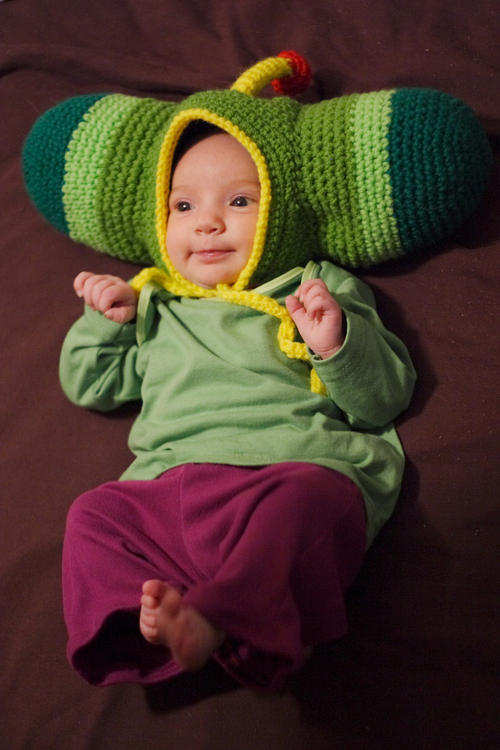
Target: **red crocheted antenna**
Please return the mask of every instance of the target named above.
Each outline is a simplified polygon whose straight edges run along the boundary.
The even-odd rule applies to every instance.
[[[282,51],[276,56],[284,58],[288,61],[293,70],[293,74],[280,79],[273,79],[271,83],[275,91],[281,95],[294,96],[301,93],[307,89],[310,83],[312,76],[310,66],[304,57],[294,51]]]

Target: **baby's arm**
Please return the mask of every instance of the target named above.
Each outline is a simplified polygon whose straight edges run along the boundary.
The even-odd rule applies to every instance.
[[[84,302],[94,310],[100,312],[107,318],[119,324],[123,324],[135,319],[137,307],[137,297],[131,286],[121,278],[109,275],[98,275],[84,271],[77,275],[73,283],[74,289],[78,297],[83,298]]]
[[[327,359],[337,352],[342,346],[345,338],[344,329],[344,318],[342,309],[332,296],[324,282],[320,279],[312,279],[302,284],[293,295],[289,295],[286,299],[286,306],[306,345],[318,356],[322,359]]]
[[[120,325],[107,319],[101,313],[86,306],[84,314],[72,325],[64,340],[60,356],[59,371],[61,386],[67,397],[75,404],[100,411],[110,411],[130,401],[140,399],[141,395],[142,376],[138,371],[137,362],[138,348],[136,340],[136,328],[134,324]]]
[[[348,422],[355,428],[369,429],[383,426],[390,422],[408,406],[415,383],[415,371],[406,346],[384,326],[377,313],[374,295],[369,287],[350,273],[324,260],[320,265],[320,278],[332,296],[333,303],[341,308],[345,322],[345,341],[330,358],[323,358],[315,352],[312,340],[306,340],[308,334],[301,331],[303,338],[315,354],[311,361],[330,398],[345,414]],[[339,333],[339,317],[337,323],[330,326]],[[302,305],[292,302],[292,311]]]

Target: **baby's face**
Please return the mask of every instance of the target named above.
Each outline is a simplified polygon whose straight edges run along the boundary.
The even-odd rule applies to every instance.
[[[259,207],[260,189],[257,169],[252,159],[244,147],[230,135],[222,133],[209,136],[189,149],[179,161],[173,174],[169,203],[169,214],[166,237],[167,251],[172,263],[184,278],[202,287],[213,288],[219,283],[233,284],[246,265],[252,249]]]

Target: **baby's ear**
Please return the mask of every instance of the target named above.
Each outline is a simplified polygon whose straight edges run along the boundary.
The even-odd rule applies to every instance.
[[[429,89],[398,89],[345,96],[304,107],[298,122],[298,156],[302,178],[302,193],[308,210],[318,219],[321,251],[336,262],[352,267],[369,266],[436,243],[452,233],[474,210],[487,184],[492,162],[491,148],[478,120],[470,108],[461,101],[445,93]]]
[[[28,193],[41,214],[55,227],[77,241],[113,256],[136,263],[154,263],[154,250],[157,243],[155,229],[155,188],[157,160],[163,137],[176,105],[171,103],[116,94],[93,94],[74,97],[58,104],[44,113],[34,124],[25,142],[22,155],[24,178]]]

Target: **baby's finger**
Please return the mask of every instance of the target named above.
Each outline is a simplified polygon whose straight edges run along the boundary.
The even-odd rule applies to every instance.
[[[75,278],[73,282],[73,286],[74,290],[78,297],[83,297],[83,291],[85,283],[88,279],[94,275],[93,273],[87,271],[83,271],[78,274]]]
[[[317,285],[306,288],[301,294],[300,299],[307,311],[314,305],[315,309],[318,304],[327,304],[330,297],[328,290],[323,289]]]
[[[307,282],[299,287],[296,294],[297,297],[304,306],[306,310],[311,303],[314,298],[321,294],[321,287],[314,283],[314,279],[312,282]]]
[[[119,324],[123,324],[128,322],[132,320],[135,316],[136,310],[134,306],[126,305],[122,305],[124,306],[112,307],[103,313],[105,317],[114,322]]]
[[[89,280],[88,284],[91,286],[89,290],[91,303],[94,308],[103,313],[109,309],[115,304],[130,301],[131,297],[128,294],[129,287],[117,277],[105,275],[94,279]]]
[[[87,274],[85,278],[82,279],[81,288],[81,296],[86,304],[95,309],[95,296],[96,288],[102,283],[103,277],[102,275],[91,274]]]
[[[338,303],[333,295],[331,294],[326,286],[322,287],[317,286],[309,290],[305,298],[304,303],[307,309],[312,306],[314,310],[318,309],[318,306],[323,308],[325,311],[329,310],[333,311],[339,309]]]
[[[306,324],[307,317],[306,312],[303,306],[300,302],[295,295],[290,295],[286,298],[285,303],[288,311],[295,324],[302,334],[303,328]]]
[[[319,294],[307,300],[304,306],[309,319],[314,319],[321,316],[324,312],[327,307],[324,300]]]
[[[323,290],[329,293],[326,285],[323,280],[319,279],[310,279],[299,286],[296,293],[297,296],[308,294],[311,290]]]
[[[287,309],[289,313],[292,317],[298,310],[303,309],[303,306],[299,300],[296,294],[287,296],[285,301]]]
[[[86,280],[84,287],[84,298],[88,305],[94,309],[103,312],[107,309],[103,304],[102,299],[103,292],[113,283],[108,276],[95,276]]]
[[[99,308],[103,313],[119,303],[126,303],[127,300],[124,297],[125,291],[121,287],[121,285],[117,284],[115,280],[110,280],[107,285],[103,284],[99,291]]]

